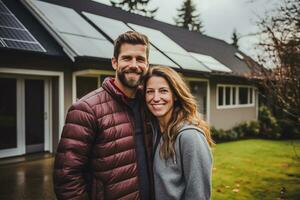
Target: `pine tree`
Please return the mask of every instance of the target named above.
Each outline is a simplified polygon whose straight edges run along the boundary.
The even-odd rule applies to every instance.
[[[236,29],[234,29],[233,32],[231,39],[232,39],[232,43],[231,43],[234,47],[239,48],[238,41],[239,39],[238,34]]]
[[[146,8],[148,3],[151,1],[149,0],[120,0],[114,1],[116,0],[110,0],[110,2],[113,7],[117,7],[132,13],[140,14],[146,16],[151,17],[149,18],[154,18],[155,14],[158,9],[158,7],[153,9],[148,9]]]
[[[185,0],[183,3],[181,8],[176,10],[178,11],[178,15],[174,20],[177,26],[185,28],[191,31],[194,31],[198,32],[203,33],[203,27],[202,22],[200,18],[200,14],[197,14],[196,12],[196,8],[192,1],[193,0]]]

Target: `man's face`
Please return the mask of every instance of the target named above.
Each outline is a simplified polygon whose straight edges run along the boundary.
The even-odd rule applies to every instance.
[[[121,46],[120,51],[118,58],[114,58],[112,59],[112,63],[113,67],[116,71],[117,76],[116,77],[123,86],[128,88],[135,89],[142,81],[149,67],[148,65],[148,61],[146,53],[146,48],[148,48],[144,45],[139,44],[135,45],[126,43]]]

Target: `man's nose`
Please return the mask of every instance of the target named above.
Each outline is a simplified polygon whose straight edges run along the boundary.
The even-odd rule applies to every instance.
[[[135,58],[131,60],[131,64],[130,67],[134,67],[137,68],[138,67],[137,60]]]

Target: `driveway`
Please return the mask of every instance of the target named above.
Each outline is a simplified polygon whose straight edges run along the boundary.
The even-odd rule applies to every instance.
[[[53,190],[52,179],[53,159],[52,155],[46,154],[40,155],[34,155],[5,160],[0,160],[0,199],[3,200],[56,200]]]

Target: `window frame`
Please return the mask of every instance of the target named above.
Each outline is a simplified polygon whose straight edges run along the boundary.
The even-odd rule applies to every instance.
[[[216,89],[216,105],[217,109],[226,109],[235,108],[254,107],[255,105],[256,100],[255,97],[256,89],[254,86],[244,85],[223,84],[217,84]],[[247,104],[240,104],[239,99],[239,88],[247,88]],[[223,90],[223,100],[222,98],[223,105],[219,105],[219,88],[222,88]],[[226,88],[230,88],[229,93],[230,97],[230,101],[229,105],[226,105]],[[235,89],[235,104],[233,104],[233,93]],[[252,89],[252,95],[250,91],[250,90]],[[252,97],[252,101],[251,103],[251,99]]]

